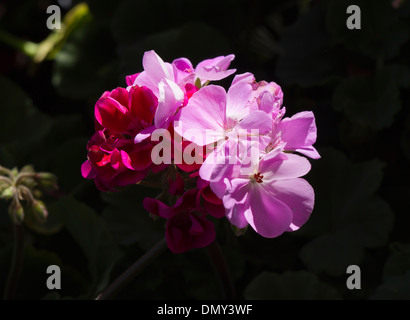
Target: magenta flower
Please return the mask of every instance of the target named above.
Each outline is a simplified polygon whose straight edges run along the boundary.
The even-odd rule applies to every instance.
[[[198,190],[192,189],[183,194],[171,208],[158,200],[149,198],[145,198],[143,202],[144,208],[149,212],[154,215],[167,219],[165,236],[169,249],[174,253],[181,253],[194,248],[201,248],[207,246],[215,240],[215,229],[213,223],[207,220],[203,214],[197,211],[197,194]]]
[[[105,191],[112,190],[118,186],[124,186],[142,180],[150,169],[154,169],[150,154],[154,144],[150,141],[134,144],[134,136],[143,129],[151,125],[157,105],[157,100],[150,90],[144,87],[138,87],[134,86],[128,91],[122,88],[118,88],[110,92],[105,92],[97,102],[95,106],[95,114],[97,131],[90,140],[87,146],[88,158],[81,167],[83,178],[94,179],[98,189]]]
[[[222,165],[216,167],[210,185],[217,195],[221,197],[224,204],[228,220],[238,228],[244,228],[249,224],[256,232],[265,237],[276,237],[287,231],[294,231],[301,227],[308,219],[313,209],[314,201],[314,193],[313,189],[306,180],[299,178],[307,173],[310,169],[310,162],[305,158],[297,155],[289,154],[277,150],[259,159],[254,159],[249,168],[245,168],[233,165],[229,168]],[[221,188],[221,184],[225,184],[225,188]]]

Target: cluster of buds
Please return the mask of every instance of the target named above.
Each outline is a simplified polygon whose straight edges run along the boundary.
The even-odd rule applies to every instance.
[[[10,169],[0,166],[0,198],[10,201],[8,209],[9,214],[12,221],[17,224],[20,224],[24,221],[36,221],[41,223],[45,222],[48,215],[47,209],[43,201],[40,200],[43,192],[51,192],[57,188],[57,179],[55,175],[45,172],[35,172],[34,168],[30,165],[25,165],[20,171],[16,168]]]

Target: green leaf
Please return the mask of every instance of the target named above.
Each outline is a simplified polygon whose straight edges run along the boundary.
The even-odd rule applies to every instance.
[[[316,273],[324,272],[335,276],[343,274],[348,266],[352,264],[359,264],[363,257],[364,249],[382,246],[387,242],[391,230],[393,226],[394,216],[390,206],[382,199],[374,195],[380,185],[383,175],[382,169],[383,165],[380,161],[375,160],[354,164],[347,159],[344,154],[334,149],[321,150],[322,159],[314,167],[312,171],[313,175],[310,180],[315,190],[316,198],[316,204],[310,220],[306,224],[297,234],[316,237],[302,248],[300,256],[308,269]]]
[[[72,198],[66,197],[59,200],[49,207],[50,214],[58,214],[63,222],[66,228],[81,248],[87,258],[89,271],[93,282],[93,287],[90,294],[94,295],[100,292],[108,283],[111,270],[122,255],[108,230],[106,225],[93,209],[82,203]]]
[[[244,292],[245,299],[254,300],[332,300],[341,299],[340,293],[329,285],[319,280],[316,276],[305,271],[299,271],[297,272],[286,272],[280,275],[272,272],[263,272],[253,279]]]
[[[107,88],[115,87],[117,79],[116,66],[116,59],[114,49],[114,45],[107,34],[107,30],[98,27],[94,21],[86,21],[82,27],[74,30],[55,58],[52,80],[52,84],[60,95],[74,100],[89,99],[92,101],[96,101]]]
[[[142,203],[145,197],[156,197],[156,190],[147,189],[140,186],[132,186],[117,193],[102,193],[101,197],[108,205],[103,212],[103,218],[117,243],[123,245],[129,245],[138,244],[140,248],[147,250],[157,243],[160,239],[164,237],[165,231],[164,225],[165,220],[161,219],[157,221],[151,218],[148,212],[143,208]]]
[[[397,80],[392,76],[394,74],[385,69],[377,73],[374,78],[350,77],[341,82],[336,88],[333,97],[333,105],[335,110],[344,112],[347,117],[354,123],[377,130],[388,127],[393,123],[394,117],[401,108],[401,104],[399,90],[395,82]]]
[[[376,292],[371,296],[371,300],[410,300],[410,270],[403,275],[390,278],[377,288]]]
[[[64,190],[71,190],[79,184],[85,182],[81,175],[80,167],[82,162],[86,161],[87,153],[86,148],[88,139],[85,137],[78,137],[61,143],[49,154],[49,158],[51,170],[58,178],[59,187]],[[69,162],[66,160],[69,159]]]
[[[4,144],[3,154],[5,154],[9,161],[13,158],[14,162],[21,163],[28,162],[27,157],[33,157],[36,149],[42,142],[44,138],[49,131],[51,124],[51,119],[47,116],[36,109],[33,105],[31,100],[21,88],[11,81],[4,77],[0,76],[0,94],[5,97],[2,102],[2,109],[7,111],[6,116],[0,118],[0,143]]]
[[[384,281],[385,281],[392,277],[404,275],[406,271],[410,270],[410,244],[394,243],[390,246],[391,253],[385,263],[383,271],[383,277]]]

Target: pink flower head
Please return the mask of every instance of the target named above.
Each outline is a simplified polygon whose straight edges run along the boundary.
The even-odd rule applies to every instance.
[[[166,238],[169,249],[174,253],[181,253],[194,248],[201,248],[206,246],[213,242],[215,238],[215,229],[213,223],[206,219],[203,214],[199,213],[196,206],[196,199],[198,190],[194,189],[185,192],[177,201],[174,206],[170,207],[158,200],[149,198],[145,198],[143,202],[144,208],[149,212],[154,215],[167,219],[166,228]]]
[[[150,154],[154,143],[148,141],[138,144],[134,144],[134,136],[152,123],[157,104],[157,100],[150,90],[144,87],[133,86],[129,91],[122,88],[118,88],[110,92],[105,92],[97,102],[95,106],[95,114],[97,131],[90,140],[87,146],[88,158],[82,165],[82,176],[88,179],[94,179],[98,188],[104,191],[112,190],[116,187],[138,182],[143,179],[148,172],[152,163]]]
[[[249,168],[232,165],[231,168],[221,165],[216,168],[211,179],[210,185],[217,195],[221,197],[226,211],[226,216],[231,223],[241,229],[250,224],[254,230],[262,236],[271,238],[279,236],[284,232],[297,230],[307,221],[313,209],[314,201],[314,193],[312,188],[306,180],[299,178],[307,173],[310,169],[310,164],[306,158],[297,155],[283,153],[279,149],[259,159],[255,159]],[[225,185],[222,189],[221,184]]]
[[[227,93],[224,88],[214,85],[210,85],[202,88],[193,94],[186,107],[181,110],[174,122],[174,130],[185,139],[201,146],[217,143],[218,147],[215,151],[208,155],[200,170],[200,175],[204,180],[209,180],[212,171],[216,163],[215,158],[215,153],[224,152],[227,146],[227,143],[240,144],[239,137],[245,140],[252,129],[256,129],[261,134],[266,134],[271,130],[272,124],[270,116],[265,112],[261,110],[252,111],[249,102],[252,92],[252,87],[246,83],[239,83],[230,87]]]
[[[211,80],[219,80],[225,78],[237,70],[227,70],[230,63],[234,58],[234,54],[226,57],[221,56],[216,58],[203,61],[194,69],[191,62],[185,58],[176,59],[172,64],[165,62],[156,54],[154,50],[144,52],[143,63],[144,72],[126,77],[127,85],[142,85],[151,89],[158,98],[158,107],[155,115],[154,122],[155,128],[168,128],[173,120],[174,116],[178,109],[186,104],[189,98],[197,89],[195,85],[196,78],[200,78],[204,82]],[[135,138],[140,141],[148,136],[145,135]]]

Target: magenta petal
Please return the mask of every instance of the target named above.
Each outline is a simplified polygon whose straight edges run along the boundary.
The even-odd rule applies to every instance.
[[[159,217],[166,218],[170,218],[174,216],[175,215],[172,208],[171,208],[160,201],[155,199],[149,198],[144,198],[143,203],[143,207],[149,212],[154,215],[161,216]]]
[[[244,213],[247,222],[252,226],[255,231],[264,237],[271,238],[279,236],[288,229],[292,221],[292,213],[288,206],[275,197],[262,186],[254,184],[251,189],[249,195],[249,204]]]
[[[200,234],[204,232],[204,230],[202,226],[199,222],[194,215],[195,214],[190,214],[189,216],[191,223],[191,228],[189,229],[189,233],[192,235],[196,235]]]
[[[292,222],[288,231],[293,231],[299,229],[309,218],[314,206],[314,191],[311,185],[306,180],[299,178],[294,179],[282,180],[275,181],[270,184],[269,190],[271,190],[273,195],[288,206],[292,212]]]
[[[134,83],[136,79],[140,73],[135,73],[137,74],[134,74],[126,76],[126,82],[127,86],[131,86],[135,84]]]
[[[154,125],[144,129],[136,135],[134,139],[134,143],[136,144],[140,143],[151,136],[151,135],[156,129],[156,127]]]
[[[88,179],[92,179],[96,177],[96,174],[93,168],[88,160],[86,160],[81,166],[81,173],[84,178]]]

